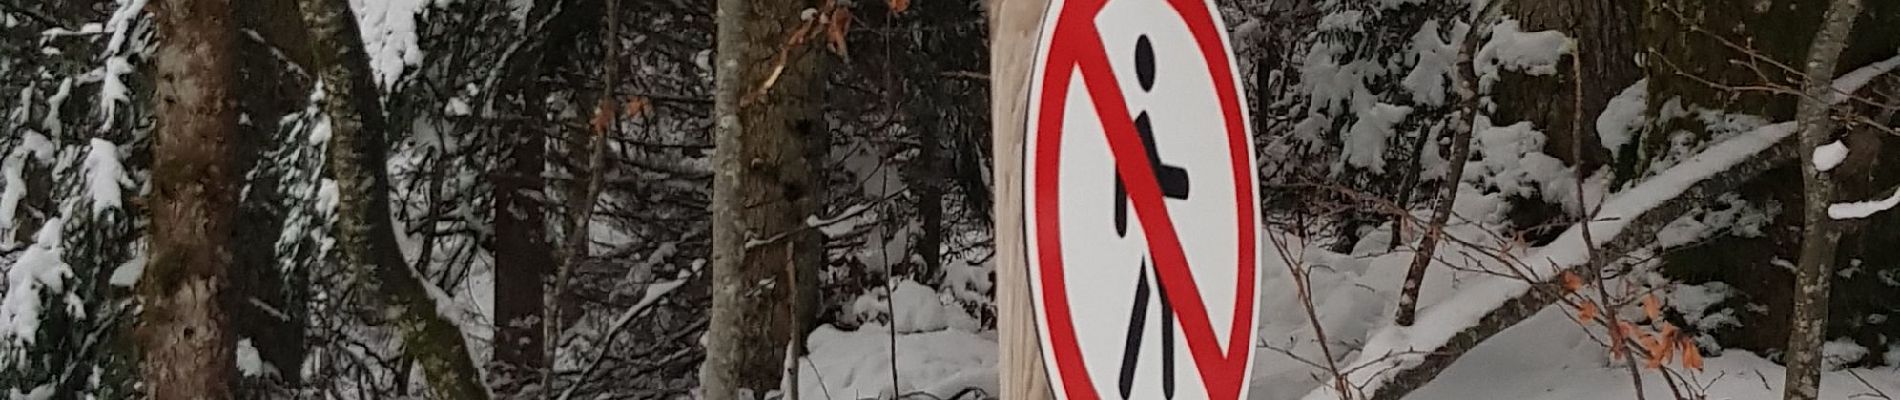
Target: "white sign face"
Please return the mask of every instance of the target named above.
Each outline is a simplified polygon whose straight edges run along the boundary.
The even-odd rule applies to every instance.
[[[1252,134],[1224,28],[1210,0],[1053,0],[1044,24],[1030,84],[1025,186],[1025,208],[1030,268],[1043,355],[1059,399],[1239,399],[1245,396],[1256,319],[1260,222]]]

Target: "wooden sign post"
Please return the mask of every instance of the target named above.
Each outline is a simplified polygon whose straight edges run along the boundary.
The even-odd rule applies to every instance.
[[[1002,3],[993,9],[993,75],[997,154],[999,278],[1005,397],[1093,400],[1104,397],[1241,399],[1247,392],[1256,315],[1261,222],[1253,140],[1225,28],[1210,0],[1051,0]]]
[[[1030,288],[1028,265],[1024,236],[1022,167],[1028,96],[1028,82],[1039,32],[1049,0],[988,0],[991,47],[991,85],[992,105],[994,197],[997,295],[1000,359],[999,372],[1003,399],[1044,400],[1053,398],[1041,354]]]

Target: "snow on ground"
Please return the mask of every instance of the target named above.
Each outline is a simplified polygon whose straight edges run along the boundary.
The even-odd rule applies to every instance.
[[[1560,309],[1553,307],[1494,337],[1461,358],[1434,381],[1406,398],[1417,400],[1534,399],[1555,400],[1624,400],[1634,398],[1634,386],[1623,364],[1610,361],[1607,350]],[[1347,255],[1299,246],[1297,239],[1289,238],[1294,258],[1309,268],[1316,310],[1340,368],[1350,368],[1345,362],[1357,357],[1353,346],[1389,324],[1409,253]],[[1298,399],[1321,387],[1326,358],[1317,344],[1285,265],[1269,245],[1263,277],[1260,340],[1249,398],[1264,400]],[[1749,352],[1733,350],[1706,358],[1704,371],[1688,375],[1697,387],[1704,387],[1709,399],[1779,399],[1783,368]],[[1823,399],[1863,399],[1873,391],[1852,376],[1856,373],[1886,394],[1900,394],[1900,368],[1886,368],[1828,372],[1824,380]],[[1672,304],[1707,327],[1740,322],[1730,313],[1703,316],[1706,306],[1722,299],[1726,286],[1678,286],[1671,294]],[[1438,267],[1427,280],[1421,304],[1440,304],[1457,292],[1486,284],[1481,273],[1453,272]],[[1658,371],[1645,371],[1643,384],[1648,398],[1674,398]],[[1376,244],[1361,248],[1384,249]],[[1306,397],[1330,400],[1338,397]]]
[[[927,393],[939,399],[963,399],[986,398],[997,393],[998,380],[995,369],[998,345],[993,331],[979,332],[977,322],[947,296],[910,280],[897,280],[892,283],[894,295],[887,296],[881,287],[859,297],[849,308],[848,318],[863,323],[857,330],[847,331],[831,326],[819,327],[806,341],[811,355],[801,363],[799,376],[802,399],[834,399],[891,398],[893,394]],[[894,341],[896,345],[896,373],[891,370],[893,358],[891,350]],[[892,334],[891,321],[895,321],[896,335]]]
[[[938,399],[958,399],[987,398],[998,393],[997,344],[993,332],[977,333],[953,329],[891,336],[887,325],[867,325],[855,331],[843,331],[830,326],[821,327],[810,335],[808,345],[812,355],[800,363],[800,399],[854,400],[868,398],[890,399],[894,394],[928,393]],[[892,368],[891,345],[894,340],[897,346],[895,372]],[[968,394],[958,398],[967,389],[980,390],[983,396]]]
[[[1481,256],[1454,245],[1440,250],[1443,258],[1464,268],[1434,268],[1427,277],[1420,301],[1419,323],[1411,328],[1392,325],[1391,317],[1410,252],[1384,252],[1392,238],[1390,226],[1370,234],[1351,254],[1330,253],[1274,232],[1292,255],[1268,246],[1263,253],[1261,315],[1250,398],[1328,400],[1341,398],[1320,382],[1327,362],[1337,364],[1355,385],[1372,392],[1390,378],[1391,367],[1416,361],[1416,351],[1434,350],[1503,302],[1529,289],[1528,283],[1482,271]],[[997,394],[996,343],[993,332],[972,332],[968,325],[944,321],[962,314],[929,291],[900,281],[895,302],[875,296],[860,300],[857,310],[874,320],[900,322],[895,337],[883,322],[872,322],[853,332],[823,326],[808,339],[811,354],[800,367],[801,399],[885,398],[922,391],[947,400],[970,388]],[[1425,400],[1504,399],[1592,400],[1634,398],[1636,388],[1623,364],[1609,360],[1606,349],[1559,308],[1550,308],[1478,346],[1409,398]],[[1592,228],[1597,244],[1613,238],[1633,217],[1683,193],[1688,187],[1771,146],[1796,132],[1795,124],[1737,120],[1735,132],[1625,191],[1571,207],[1602,205]],[[1780,397],[1783,368],[1744,350],[1709,354],[1702,371],[1688,374],[1689,383],[1712,399],[1770,399]],[[1900,368],[1832,370],[1824,374],[1823,399],[1858,399],[1900,395]],[[1545,247],[1507,249],[1526,262],[1524,273],[1548,279],[1559,270],[1588,260],[1581,233],[1574,226]],[[1744,323],[1731,314],[1704,315],[1692,309],[1718,301],[1727,288],[1715,286],[1681,286],[1669,293],[1700,326]],[[1495,221],[1503,200],[1466,185],[1453,211],[1461,217]],[[1305,266],[1316,319],[1331,346],[1320,346],[1287,262]],[[1706,226],[1677,232],[1676,236],[1701,235],[1720,227],[1745,231],[1751,224],[1737,211],[1693,221]],[[1446,233],[1470,242],[1509,245],[1488,234],[1498,227],[1456,220]],[[1844,76],[1835,86],[1846,91],[1900,64],[1900,56]],[[1643,392],[1654,398],[1675,398],[1659,371],[1643,372]],[[1599,126],[1626,127],[1637,111],[1633,107],[1599,119]],[[1891,199],[1847,206],[1868,214],[1900,204],[1900,192]],[[1900,361],[1900,349],[1864,349],[1835,345],[1830,355],[1884,350],[1886,359]],[[1504,57],[1502,48],[1496,57],[1534,66],[1538,57]],[[896,303],[896,319],[869,312]],[[1520,144],[1495,139],[1496,148]],[[1340,105],[1315,97],[1322,106]],[[1627,91],[1622,97],[1634,98],[1642,93]],[[1548,42],[1559,38],[1523,37]],[[1617,147],[1620,138],[1605,143]]]
[[[1417,400],[1517,399],[1522,400],[1558,400],[1633,399],[1635,387],[1626,368],[1609,360],[1604,347],[1586,336],[1570,318],[1553,307],[1479,346],[1434,381],[1407,398]],[[1704,387],[1708,399],[1776,399],[1782,397],[1783,367],[1753,354],[1737,350],[1706,359],[1704,371],[1688,375],[1696,387]],[[1900,369],[1883,368],[1867,370],[1837,371],[1825,374],[1822,390],[1823,399],[1858,399],[1877,390],[1890,394],[1900,394]],[[1675,398],[1661,374],[1655,370],[1643,373],[1644,391],[1648,398]],[[1869,382],[1865,385],[1853,377],[1855,373]]]
[[[1589,225],[1594,234],[1589,244],[1578,226],[1573,226],[1548,245],[1535,249],[1510,251],[1522,260],[1528,260],[1516,274],[1547,280],[1555,277],[1558,271],[1586,262],[1589,258],[1588,249],[1613,239],[1635,217],[1683,193],[1691,186],[1719,172],[1732,167],[1794,134],[1797,125],[1792,121],[1760,127],[1736,134],[1604,201]],[[1531,284],[1520,279],[1475,275],[1462,280],[1465,285],[1436,301],[1429,296],[1421,297],[1417,324],[1409,327],[1393,325],[1388,318],[1377,323],[1376,330],[1366,335],[1328,336],[1362,344],[1359,353],[1341,365],[1353,387],[1373,393],[1393,378],[1394,371],[1416,364],[1423,357],[1418,352],[1441,348],[1459,332],[1478,323],[1481,318],[1507,301],[1529,290]],[[1900,57],[1849,74],[1835,85],[1838,90],[1851,91],[1865,79],[1854,79],[1867,71],[1891,69]],[[1309,400],[1335,399],[1341,397],[1331,387],[1320,387],[1304,397]],[[1357,280],[1373,288],[1389,288],[1398,286]],[[1455,260],[1478,259],[1446,255],[1455,263],[1475,264]],[[1337,294],[1315,289],[1314,293]],[[1461,196],[1459,203],[1470,202]]]
[[[899,332],[893,340],[887,324],[871,323],[851,332],[828,326],[815,330],[808,342],[812,355],[800,363],[801,399],[891,399],[893,393],[922,393],[949,400],[971,388],[987,395],[998,393],[997,344],[993,331],[975,332],[928,318],[908,317],[904,314],[941,315],[946,312],[932,308],[934,298],[908,282],[899,282]],[[1610,361],[1606,349],[1559,309],[1551,308],[1479,346],[1408,399],[1423,400],[1518,399],[1531,400],[1624,400],[1634,398],[1634,387],[1623,364]],[[1334,342],[1360,342],[1388,322],[1410,253],[1346,255],[1301,246],[1289,237],[1296,258],[1311,269],[1311,283],[1321,322]],[[1262,318],[1250,398],[1264,400],[1297,399],[1319,387],[1323,369],[1312,364],[1324,362],[1285,265],[1272,245],[1267,247],[1263,275]],[[1688,375],[1713,400],[1779,399],[1783,368],[1749,352],[1733,350],[1706,358],[1704,371]],[[1864,399],[1875,390],[1900,395],[1900,369],[1889,368],[1830,371],[1824,379],[1823,399]],[[1476,273],[1436,269],[1428,279],[1422,303],[1439,304],[1461,289],[1479,283]],[[1700,316],[1696,306],[1721,300],[1726,287],[1680,286],[1670,295],[1677,310]],[[1643,381],[1648,398],[1674,398],[1658,372],[1646,371]],[[892,390],[891,341],[897,342],[896,390]],[[1729,313],[1699,317],[1720,324],[1737,323]],[[1334,359],[1350,361],[1350,346],[1334,345]],[[883,299],[867,295],[865,311],[883,308]],[[1477,232],[1473,226],[1456,226],[1453,231]],[[963,399],[978,398],[970,391]],[[1863,385],[1854,374],[1871,383]]]

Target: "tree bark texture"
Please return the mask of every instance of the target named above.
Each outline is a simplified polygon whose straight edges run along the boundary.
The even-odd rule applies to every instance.
[[[398,247],[390,212],[390,185],[386,169],[388,128],[380,102],[380,92],[372,80],[358,27],[347,0],[299,0],[300,9],[311,33],[315,69],[326,94],[319,105],[331,128],[330,146],[327,164],[337,183],[336,248],[342,253],[343,262],[357,279],[385,300],[404,346],[404,355],[420,365],[433,398],[456,399],[487,399],[489,395],[472,361],[459,328],[440,312],[417,272],[408,265]]]
[[[229,240],[234,222],[238,176],[232,164],[238,127],[237,100],[231,86],[236,80],[236,20],[231,0],[172,0],[153,3],[160,38],[155,56],[157,83],[157,125],[153,147],[151,256],[137,290],[144,307],[136,331],[143,353],[140,368],[148,396],[154,399],[230,399],[235,349],[227,311],[220,302],[229,285],[233,254]]]
[[[794,32],[802,23],[800,12],[817,5],[803,0],[758,1],[746,0],[718,0],[715,70],[715,150],[713,156],[714,183],[712,204],[713,236],[711,289],[713,306],[706,341],[706,358],[700,376],[706,400],[738,399],[748,390],[758,396],[780,387],[788,338],[805,332],[804,312],[790,298],[800,292],[809,293],[821,253],[816,231],[807,228],[803,221],[817,212],[822,195],[808,143],[826,135],[820,110],[823,75],[818,72],[822,48],[820,43],[791,44]]]
[[[1806,77],[1797,113],[1797,121],[1800,125],[1799,152],[1805,189],[1803,242],[1796,270],[1796,292],[1786,355],[1785,398],[1791,400],[1815,400],[1819,394],[1822,352],[1828,318],[1829,294],[1838,242],[1842,233],[1841,224],[1828,215],[1828,208],[1833,202],[1835,185],[1830,174],[1819,170],[1814,162],[1814,151],[1835,139],[1828,97],[1833,95],[1833,74],[1861,6],[1860,0],[1832,0],[1819,31],[1814,37],[1804,68]]]

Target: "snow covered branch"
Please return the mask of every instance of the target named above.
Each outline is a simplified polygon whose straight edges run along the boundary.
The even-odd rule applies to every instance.
[[[1837,220],[1856,219],[1865,218],[1877,213],[1888,210],[1900,205],[1900,188],[1896,188],[1893,194],[1886,199],[1869,201],[1830,204],[1828,211],[1830,217]]]
[[[1581,224],[1571,227],[1549,245],[1534,249],[1520,259],[1529,260],[1526,275],[1542,282],[1503,279],[1465,289],[1421,311],[1414,326],[1387,325],[1371,333],[1360,354],[1345,367],[1351,387],[1358,388],[1374,399],[1398,399],[1428,383],[1458,359],[1489,338],[1525,320],[1558,300],[1561,292],[1549,281],[1563,273],[1600,270],[1616,260],[1612,257],[1588,257],[1593,246],[1606,254],[1628,253],[1654,243],[1655,234],[1672,221],[1718,195],[1731,192],[1766,171],[1798,158],[1796,142],[1785,140],[1797,131],[1795,122],[1767,125],[1714,145],[1694,157],[1605,201],[1598,217],[1590,222],[1594,237],[1586,245]],[[1877,75],[1892,69],[1900,60],[1900,56],[1845,75],[1834,87],[1851,93],[1867,80],[1852,77]],[[1330,385],[1308,393],[1306,400],[1324,400],[1345,398]]]

